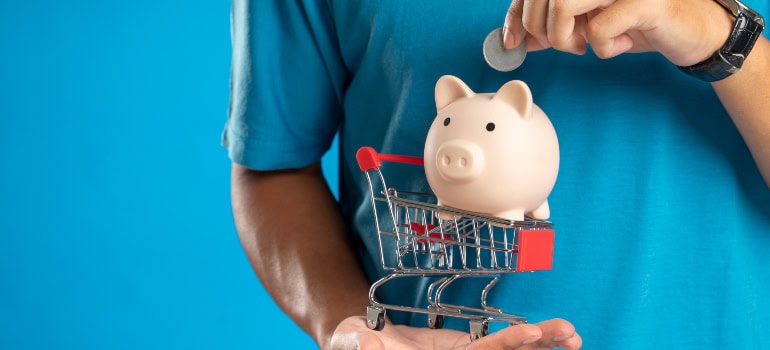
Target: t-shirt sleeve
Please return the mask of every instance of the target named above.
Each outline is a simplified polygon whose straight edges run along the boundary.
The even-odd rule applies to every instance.
[[[223,145],[234,162],[253,169],[264,170],[295,168],[318,162],[330,145],[342,116],[342,95],[347,73],[341,57],[332,15],[326,1],[262,1],[234,0],[232,4],[231,21],[232,55],[230,98],[227,121],[222,138]]]

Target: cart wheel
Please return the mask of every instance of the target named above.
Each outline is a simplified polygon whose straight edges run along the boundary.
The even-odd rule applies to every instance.
[[[431,329],[439,329],[443,328],[444,322],[444,317],[443,315],[433,314],[428,314],[428,327]]]
[[[381,307],[375,306],[367,306],[367,327],[373,330],[379,331],[383,329],[385,324],[384,318],[385,316],[385,309]]]
[[[470,321],[470,335],[471,341],[477,340],[489,334],[489,319],[476,319]]]

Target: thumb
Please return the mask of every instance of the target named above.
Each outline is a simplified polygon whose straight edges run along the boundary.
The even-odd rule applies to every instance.
[[[509,50],[518,46],[527,34],[522,23],[522,14],[523,2],[518,0],[513,0],[506,14],[502,31],[503,45],[504,48]]]
[[[359,345],[358,349],[363,350],[385,350],[385,346],[381,340],[378,336],[370,332],[359,333]]]

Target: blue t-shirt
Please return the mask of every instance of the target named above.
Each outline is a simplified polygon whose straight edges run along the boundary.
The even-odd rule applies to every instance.
[[[550,50],[529,53],[522,67],[510,73],[494,72],[484,61],[480,44],[491,30],[501,26],[510,0],[447,2],[436,1],[233,1],[233,52],[231,104],[223,141],[234,161],[254,169],[295,168],[318,162],[338,131],[340,138],[340,204],[354,233],[364,267],[371,281],[382,276],[367,183],[353,156],[360,146],[372,146],[380,152],[421,156],[426,133],[436,111],[433,94],[436,81],[444,74],[456,75],[477,92],[494,92],[508,80],[521,79],[530,86],[535,101],[550,117],[559,138],[561,157],[559,176],[548,203],[557,234],[552,271],[504,275],[489,297],[489,304],[529,317],[530,323],[559,316],[573,322],[588,348],[648,349],[653,348],[770,348],[770,195],[745,144],[709,84],[687,77],[658,53],[630,54],[602,61],[590,52],[582,57]],[[382,289],[378,297],[384,302],[425,307],[426,281],[413,279]],[[390,186],[409,191],[429,191],[422,168],[404,166],[386,174]],[[394,322],[425,326],[425,316],[393,313]],[[449,296],[458,303],[473,302],[479,294],[460,291]],[[766,0],[750,0],[746,3],[767,17],[770,5]],[[467,331],[467,321],[447,320],[447,326]]]

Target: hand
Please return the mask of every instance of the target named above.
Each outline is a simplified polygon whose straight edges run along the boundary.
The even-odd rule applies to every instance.
[[[420,328],[388,324],[380,331],[374,331],[367,328],[365,317],[356,316],[345,319],[337,328],[331,338],[329,349],[336,350],[361,349],[365,350],[404,349],[492,349],[515,349],[520,350],[550,348],[579,349],[582,344],[582,339],[570,323],[562,319],[554,319],[541,322],[535,325],[525,324],[508,327],[470,343],[470,334],[453,330]]]
[[[526,37],[528,50],[533,51],[551,48],[576,54],[584,54],[588,42],[596,55],[602,58],[614,57],[625,52],[640,52],[657,51],[676,65],[687,66],[700,62],[708,58],[726,42],[735,20],[731,14],[714,0],[513,0],[506,16],[503,34],[504,47],[515,48]]]

